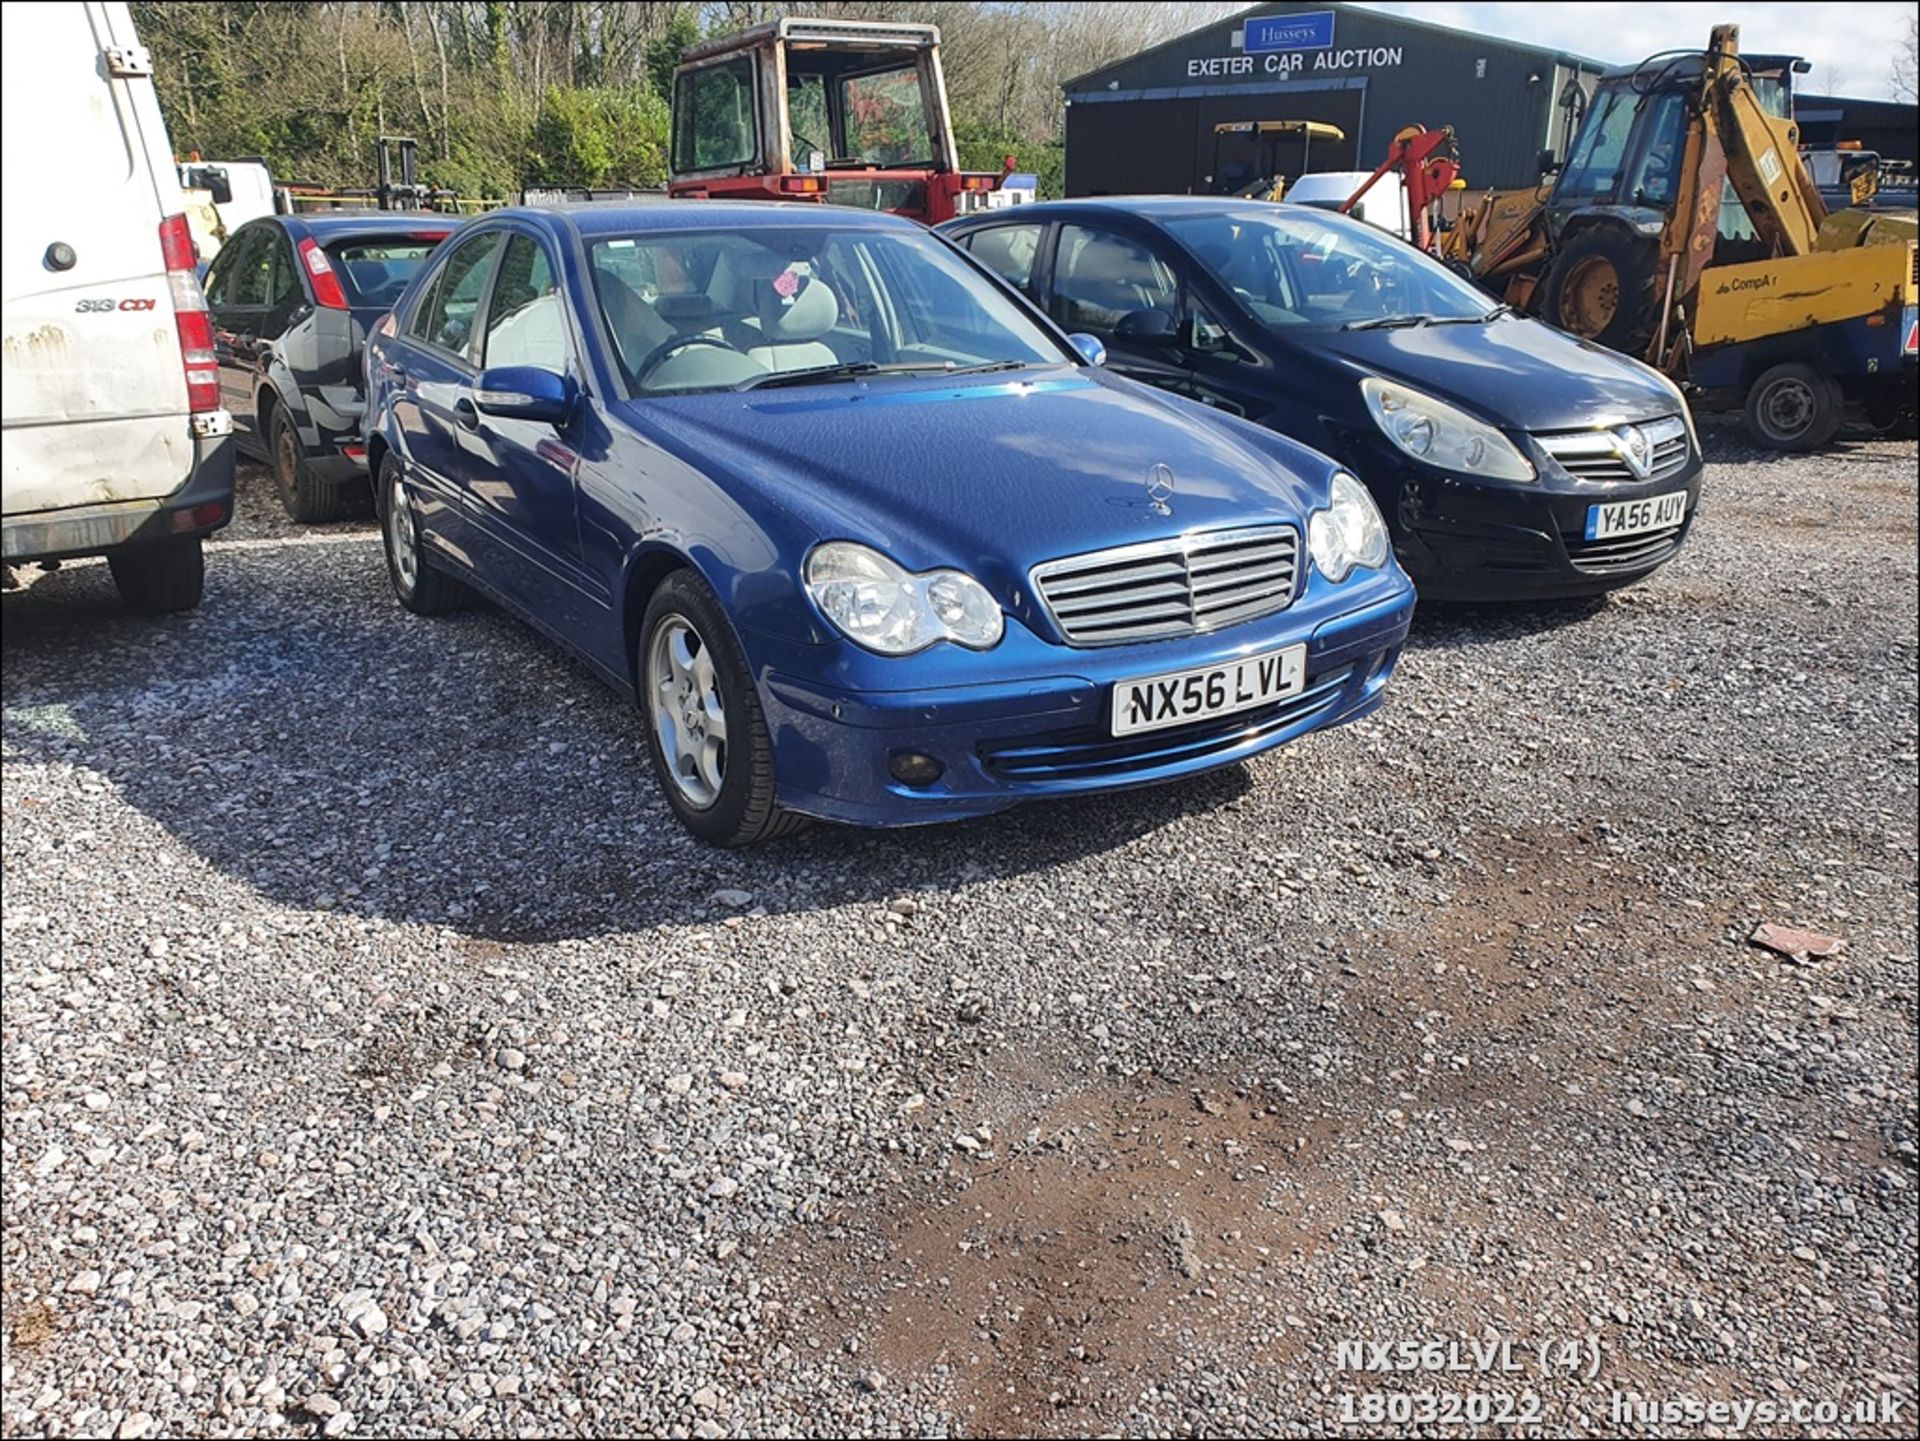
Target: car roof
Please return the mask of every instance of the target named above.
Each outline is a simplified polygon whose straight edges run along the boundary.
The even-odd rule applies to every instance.
[[[387,234],[417,234],[428,231],[450,233],[466,222],[463,217],[439,212],[401,212],[369,210],[359,211],[297,213],[273,218],[301,228],[318,240],[325,241],[348,236],[371,236]]]
[[[513,207],[488,213],[485,219],[517,219],[570,229],[582,236],[721,229],[739,231],[775,229],[807,224],[878,230],[922,230],[918,223],[891,214],[804,202],[688,200],[640,202],[590,201],[533,207]]]
[[[945,223],[940,229],[969,229],[980,225],[1075,216],[1114,219],[1133,218],[1150,223],[1180,217],[1266,213],[1273,211],[1299,213],[1310,211],[1322,216],[1327,212],[1315,207],[1229,196],[1153,195],[1090,197],[1035,202],[976,214]]]

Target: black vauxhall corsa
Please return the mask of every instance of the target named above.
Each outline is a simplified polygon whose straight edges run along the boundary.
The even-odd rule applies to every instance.
[[[1411,246],[1364,223],[1309,207],[1210,197],[1130,197],[1030,205],[951,221],[939,231],[1047,311],[1068,331],[1093,333],[1107,345],[1109,368],[1260,423],[1338,459],[1366,482],[1392,529],[1399,558],[1426,596],[1469,601],[1592,595],[1638,581],[1679,552],[1695,511],[1703,465],[1688,409],[1677,388],[1652,368],[1513,313]]]
[[[445,214],[341,211],[265,217],[241,226],[224,244],[208,269],[205,284],[225,407],[233,414],[240,447],[270,464],[281,500],[291,518],[305,522],[338,519],[366,489],[365,451],[361,432],[364,406],[363,353],[366,334],[393,305],[421,264],[461,222],[460,217]]]

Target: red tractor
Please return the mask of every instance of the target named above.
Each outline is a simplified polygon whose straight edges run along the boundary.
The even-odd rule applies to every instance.
[[[674,76],[669,193],[675,197],[816,201],[898,213],[930,224],[1031,193],[1001,189],[1004,175],[960,171],[940,60],[938,27],[932,25],[788,18],[688,47]]]

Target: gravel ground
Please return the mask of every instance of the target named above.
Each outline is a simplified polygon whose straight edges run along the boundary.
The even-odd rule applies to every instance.
[[[196,616],[148,622],[121,614],[101,566],[69,566],[4,599],[4,1430],[6,1434],[959,1434],[1406,1431],[1341,1423],[1387,1393],[1532,1395],[1548,1434],[1650,1431],[1611,1400],[1903,1400],[1892,1425],[1753,1427],[1754,1432],[1910,1434],[1916,1399],[1916,448],[1860,441],[1818,458],[1759,457],[1716,430],[1704,510],[1688,552],[1648,584],[1593,606],[1425,613],[1383,714],[1190,786],[1033,808],[970,826],[878,836],[826,828],[743,855],[705,850],[676,827],[647,774],[637,719],[558,651],[491,611],[422,622],[391,602],[371,526],[289,527],[255,472]],[[1342,1367],[1341,1342],[1510,1340],[1517,1372],[1382,1374]],[[1844,936],[1840,955],[1797,963],[1746,943],[1763,920]]]

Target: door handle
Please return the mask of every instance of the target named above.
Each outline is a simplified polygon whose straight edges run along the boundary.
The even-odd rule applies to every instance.
[[[453,409],[457,420],[464,428],[471,430],[477,429],[479,425],[479,414],[476,407],[470,398],[464,396],[455,402]]]

